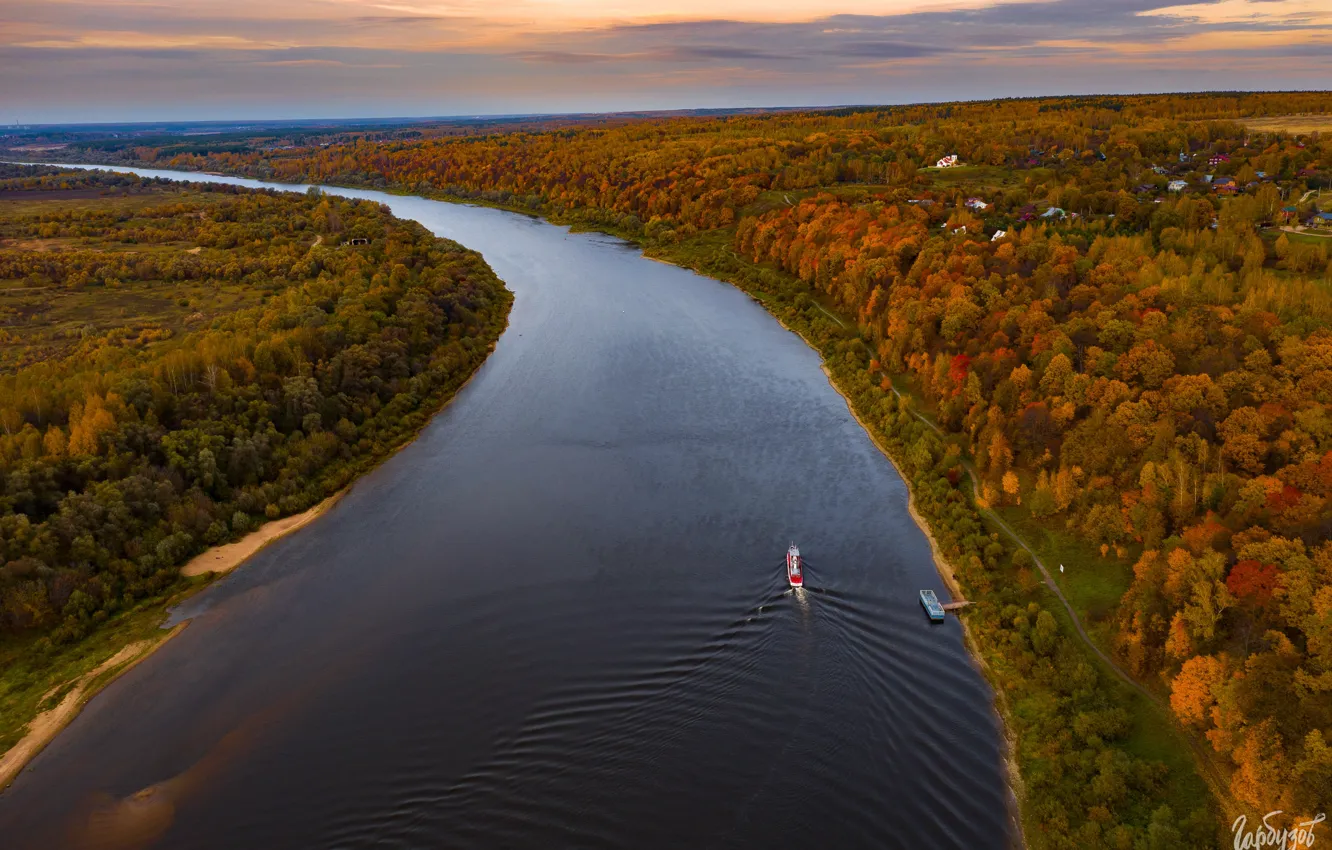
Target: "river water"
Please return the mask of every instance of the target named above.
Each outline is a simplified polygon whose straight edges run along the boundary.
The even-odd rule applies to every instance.
[[[509,328],[477,376],[413,443],[363,479],[322,519],[266,549],[175,614],[191,625],[152,657],[104,690],[0,798],[0,836],[5,847],[310,848],[1002,848],[1014,836],[992,693],[966,652],[958,622],[930,625],[916,600],[920,587],[942,588],[925,537],[908,516],[906,488],[821,373],[819,356],[734,287],[646,258],[625,243],[506,212],[360,190],[326,191],[375,201],[481,253],[517,296]],[[788,591],[782,557],[792,539],[808,557],[807,589]],[[143,174],[198,180],[200,175],[134,169]],[[208,179],[257,187],[258,180]]]

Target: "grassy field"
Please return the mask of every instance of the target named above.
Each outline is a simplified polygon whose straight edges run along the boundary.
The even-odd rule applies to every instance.
[[[1275,242],[1280,235],[1285,235],[1290,242],[1299,242],[1317,245],[1319,244],[1328,245],[1328,240],[1332,239],[1332,231],[1320,233],[1315,232],[1274,231],[1272,241]]]
[[[1120,601],[1132,582],[1134,553],[1127,553],[1125,558],[1118,558],[1113,551],[1103,558],[1097,548],[1067,532],[1037,521],[1026,509],[1019,506],[1008,506],[994,509],[1038,554],[1051,570],[1054,578],[1075,609],[1088,632],[1106,652],[1110,652],[1110,635],[1113,628],[1112,618]],[[1058,572],[1060,563],[1067,569],[1062,573]]]
[[[70,189],[72,190],[34,191],[8,190],[3,197],[6,218],[38,214],[73,211],[137,210],[161,204],[178,203],[186,199],[186,195],[175,189],[141,190],[130,192],[111,189],[89,190]],[[209,204],[218,203],[225,199],[225,195],[190,192],[187,199],[193,204]]]
[[[979,189],[999,189],[1022,184],[1028,181],[1043,182],[1053,174],[1050,170],[1039,167],[1020,171],[1002,166],[978,165],[962,165],[944,169],[933,167],[921,169],[921,173],[929,177],[933,186],[947,187],[962,183],[973,184]]]
[[[88,337],[98,338],[115,329],[129,329],[126,345],[144,344],[206,326],[213,318],[261,303],[268,294],[261,287],[223,280],[127,280],[106,285],[56,286],[40,278],[0,279],[0,373],[69,353]],[[149,243],[105,237],[62,236],[43,238],[24,235],[10,227],[0,234],[0,251],[24,251],[57,257],[69,253],[100,254],[131,265],[142,259],[165,264],[183,253],[203,260],[226,262],[229,251],[182,242]],[[149,192],[98,197],[57,197],[61,193],[45,193],[37,200],[5,200],[5,220],[12,222],[50,213],[89,210],[129,213],[118,229],[129,229],[143,221],[134,215],[157,205],[187,203],[207,208],[226,197],[212,193]]]
[[[1289,115],[1241,119],[1242,123],[1251,130],[1274,132],[1283,132],[1295,134],[1307,134],[1315,132],[1327,132],[1332,131],[1332,115]]]

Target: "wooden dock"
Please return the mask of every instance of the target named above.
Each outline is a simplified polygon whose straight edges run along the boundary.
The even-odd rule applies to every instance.
[[[942,604],[942,608],[946,611],[952,611],[961,609],[973,603],[971,601],[963,600],[960,600]]]

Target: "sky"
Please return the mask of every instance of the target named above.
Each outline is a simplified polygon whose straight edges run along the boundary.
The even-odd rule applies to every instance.
[[[1332,0],[1215,0],[1180,5],[1158,0],[657,0],[119,0],[0,0],[0,124],[473,115],[764,106],[821,106],[1063,94],[1220,90],[1326,89],[1332,86]]]

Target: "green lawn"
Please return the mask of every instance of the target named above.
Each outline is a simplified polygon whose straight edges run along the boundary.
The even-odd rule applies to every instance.
[[[1042,182],[1053,175],[1049,169],[1039,168],[1016,170],[1003,166],[979,165],[962,165],[944,169],[932,167],[920,169],[921,173],[929,177],[932,184],[942,186],[954,186],[960,184],[973,184],[978,190],[1003,188],[1025,183],[1029,177],[1036,182]]]
[[[1021,506],[1006,506],[995,510],[1040,556],[1077,612],[1085,627],[1103,650],[1109,652],[1113,614],[1132,582],[1135,553],[1130,552],[1128,557],[1119,560],[1112,550],[1107,557],[1102,557],[1097,547],[1047,523],[1038,522]],[[1061,563],[1066,567],[1063,573],[1058,570]]]
[[[1318,245],[1324,245],[1332,249],[1332,231],[1325,231],[1321,234],[1308,232],[1304,233],[1291,232],[1287,231],[1278,231],[1276,236],[1285,235],[1289,241]]]

